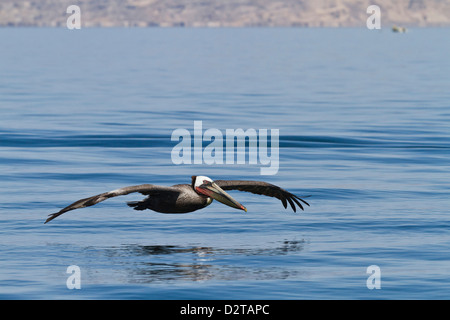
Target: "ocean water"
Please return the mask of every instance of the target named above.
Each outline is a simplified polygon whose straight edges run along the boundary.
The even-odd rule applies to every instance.
[[[406,34],[360,29],[247,28],[213,29],[62,29],[2,28],[0,38],[0,299],[448,299],[450,295],[450,58],[449,29],[413,29]],[[95,206],[66,213],[44,226],[46,216],[79,199],[125,186],[146,183],[165,185],[188,183],[193,174],[219,179],[263,180],[282,187],[299,196],[306,196],[310,206],[297,213],[285,209],[277,199],[236,191],[230,193],[248,208],[247,214],[215,202],[205,209],[184,215],[169,215],[129,209],[124,202],[143,198],[137,194],[110,199]],[[279,171],[273,175],[260,175],[263,164],[173,164],[171,152],[178,142],[170,140],[174,130],[181,128],[193,133],[194,121],[202,121],[204,131],[212,127],[225,133],[226,129],[279,129]],[[79,266],[80,289],[69,289],[67,268],[72,265]],[[376,266],[374,275],[369,267]]]

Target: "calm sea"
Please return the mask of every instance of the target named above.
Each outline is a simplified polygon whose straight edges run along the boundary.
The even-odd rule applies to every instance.
[[[60,29],[2,28],[0,38],[0,299],[446,299],[450,298],[450,52],[449,29],[413,29],[403,35],[388,30],[275,28],[223,29]],[[277,199],[236,191],[231,194],[248,208],[247,214],[215,202],[206,209],[185,215],[166,215],[148,211],[139,212],[129,209],[124,202],[142,198],[137,194],[111,199],[93,207],[70,212],[45,225],[46,216],[79,199],[124,186],[145,183],[168,185],[189,182],[192,174],[206,175],[214,179],[265,180],[306,198],[311,205],[297,214],[285,209]],[[173,130],[181,128],[193,133],[194,121],[202,121],[203,129],[279,129],[279,169],[277,175],[260,175],[261,164],[190,164],[174,165],[170,153],[178,141],[170,141]],[[79,266],[81,289],[68,289],[68,266]]]

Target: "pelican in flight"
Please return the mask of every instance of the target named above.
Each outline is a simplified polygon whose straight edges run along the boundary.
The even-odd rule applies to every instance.
[[[91,206],[110,198],[138,192],[149,197],[139,201],[135,201],[127,202],[127,205],[137,210],[143,210],[148,209],[162,213],[179,213],[177,214],[192,212],[203,208],[211,204],[214,199],[233,208],[239,209],[247,212],[247,209],[223,190],[235,190],[244,191],[267,196],[274,197],[280,200],[285,208],[287,208],[287,201],[295,213],[297,204],[303,211],[302,203],[309,205],[307,202],[293,194],[277,186],[266,182],[258,181],[224,180],[218,180],[214,181],[208,177],[204,176],[192,176],[192,180],[191,184],[180,184],[169,187],[149,184],[145,184],[125,187],[79,200],[64,208],[56,213],[50,214],[45,223],[49,222],[64,213],[72,210]]]

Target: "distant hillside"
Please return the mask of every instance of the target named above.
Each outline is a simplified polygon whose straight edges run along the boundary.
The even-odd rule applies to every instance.
[[[66,26],[67,15],[66,10],[69,5],[78,5],[81,9],[81,27],[106,26],[149,26],[226,27],[259,26],[352,27],[358,26],[365,27],[368,16],[366,10],[369,5],[378,5],[381,9],[381,27],[390,27],[394,24],[408,26],[450,26],[450,0],[308,0],[120,0],[0,0],[0,26]]]

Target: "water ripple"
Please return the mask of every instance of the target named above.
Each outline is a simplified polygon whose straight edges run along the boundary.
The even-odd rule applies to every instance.
[[[38,134],[30,134],[1,132],[0,135],[0,147],[25,147],[29,148],[48,147],[93,147],[116,148],[133,148],[172,147],[179,143],[171,141],[170,135],[158,134],[94,134],[78,135]],[[279,144],[281,148],[362,148],[367,147],[390,148],[406,148],[435,149],[450,149],[450,138],[443,136],[438,136],[422,137],[412,136],[407,139],[401,137],[397,138],[363,138],[332,136],[281,135],[279,138]],[[209,145],[210,141],[204,141],[203,146]]]

